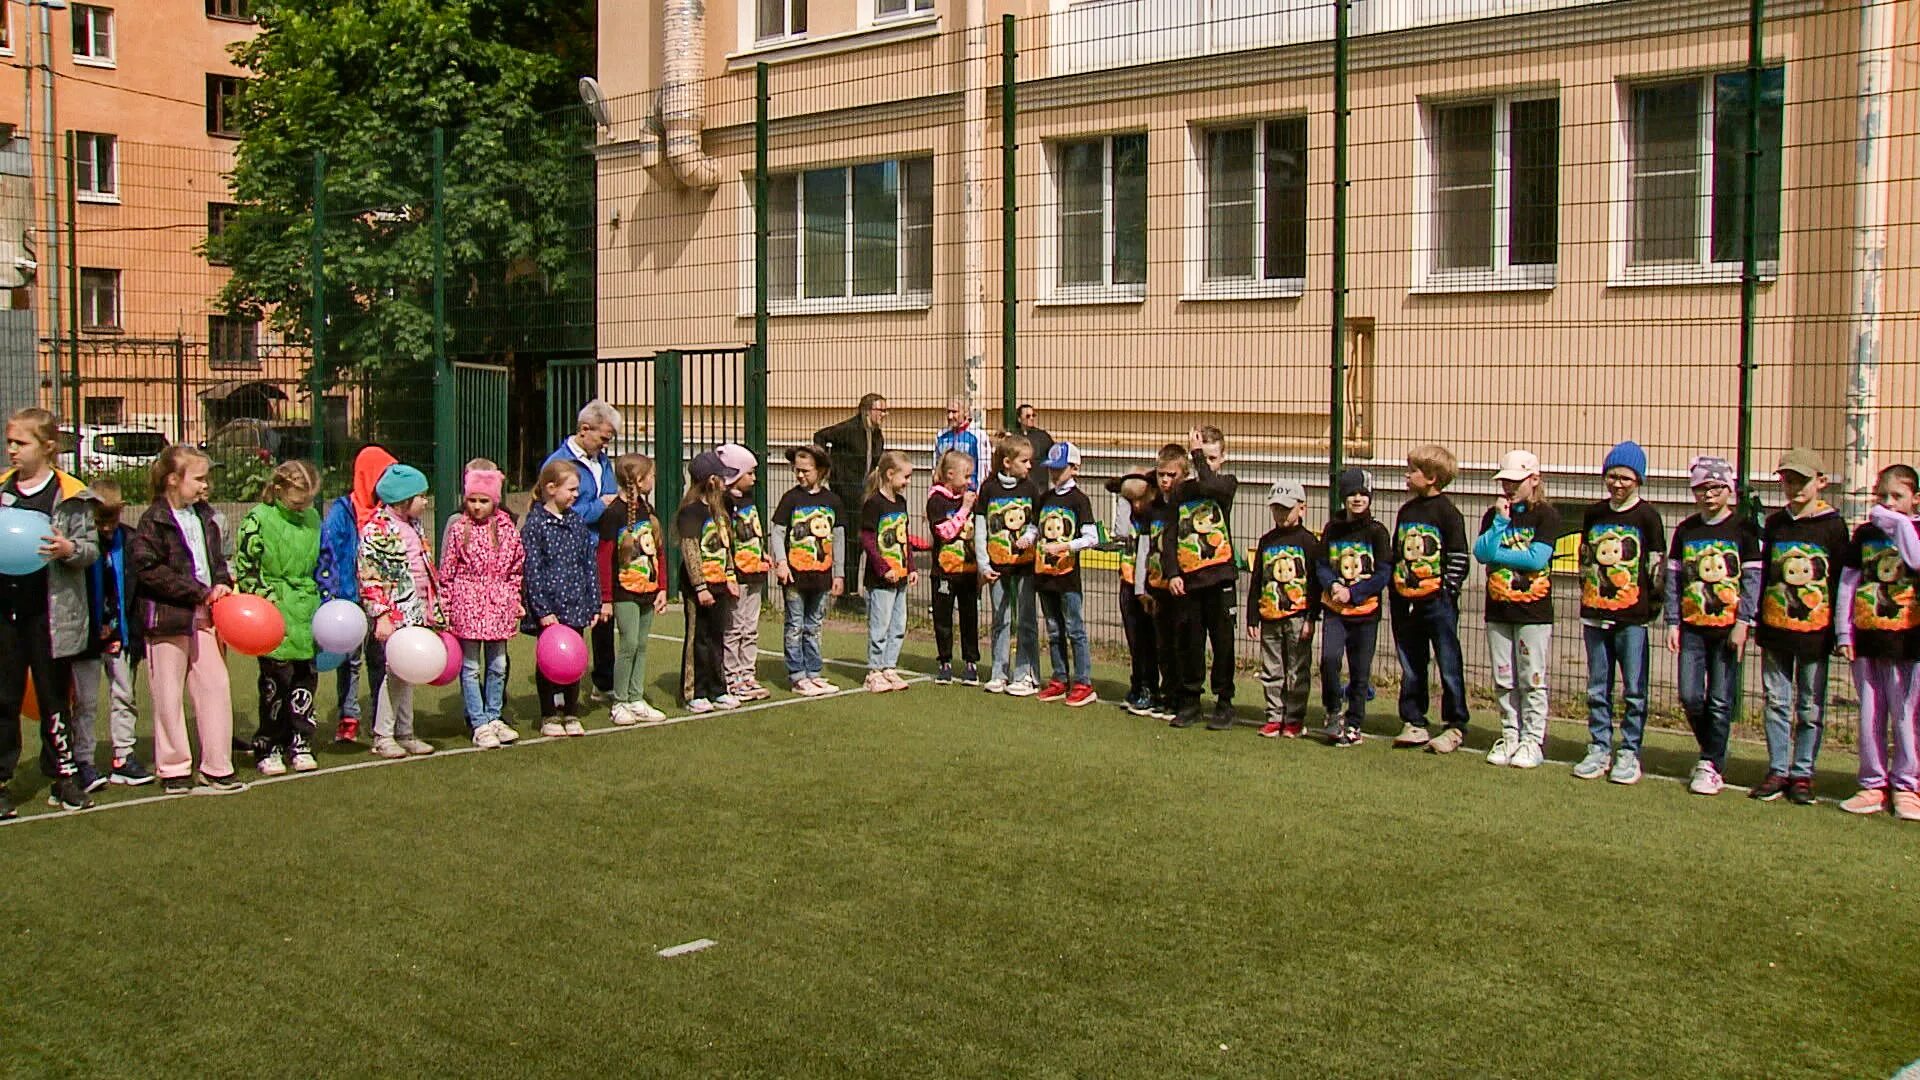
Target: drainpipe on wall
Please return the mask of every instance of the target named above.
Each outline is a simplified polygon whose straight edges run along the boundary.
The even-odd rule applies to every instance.
[[[637,140],[637,147],[641,168],[646,169],[656,168],[661,162],[663,154],[662,124],[660,110],[660,96],[655,94],[645,115],[642,119]]]
[[[988,63],[988,31],[984,0],[966,0],[964,34],[964,137],[962,163],[963,328],[964,332],[963,382],[965,403],[970,419],[977,423],[984,419],[978,401],[987,337],[987,311],[985,297],[986,254],[984,188],[986,150]]]
[[[1883,0],[1861,0],[1858,72],[1857,133],[1854,197],[1854,235],[1851,284],[1849,383],[1846,398],[1845,454],[1843,464],[1843,512],[1850,521],[1862,516],[1870,503],[1873,478],[1871,461],[1876,441],[1880,344],[1885,293],[1884,276],[1889,168],[1885,144],[1893,32],[1894,5]]]
[[[665,155],[676,176],[690,189],[713,190],[720,181],[720,166],[701,146],[703,121],[705,40],[703,0],[665,0],[663,19],[664,68],[665,74],[662,102]]]

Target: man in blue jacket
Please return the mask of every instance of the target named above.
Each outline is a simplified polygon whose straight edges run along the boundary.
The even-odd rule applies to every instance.
[[[617,498],[618,490],[607,448],[618,434],[621,419],[618,411],[606,401],[594,398],[579,411],[577,432],[565,440],[543,463],[568,462],[579,472],[580,494],[573,508],[588,525],[596,528],[607,506]],[[597,700],[604,700],[612,691],[615,654],[613,624],[607,620],[594,626],[591,631],[593,697]]]
[[[992,448],[990,442],[972,427],[971,415],[964,398],[950,398],[947,404],[947,428],[937,435],[934,442],[933,470],[937,481],[941,458],[949,449],[968,454],[974,460],[968,486],[977,492],[988,474]]]

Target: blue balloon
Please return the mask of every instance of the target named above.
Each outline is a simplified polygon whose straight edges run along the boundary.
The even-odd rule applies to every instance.
[[[0,574],[15,576],[29,575],[44,568],[49,560],[38,552],[46,537],[53,532],[51,520],[46,514],[20,507],[0,508]]]
[[[330,672],[340,667],[346,661],[346,656],[338,653],[322,651],[317,654],[315,659],[317,671],[322,672]]]

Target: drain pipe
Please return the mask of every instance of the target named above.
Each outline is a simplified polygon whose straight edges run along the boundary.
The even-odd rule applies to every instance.
[[[660,109],[660,96],[655,93],[641,122],[637,142],[637,147],[640,165],[644,169],[652,169],[660,165],[663,157],[663,142]]]
[[[665,0],[663,16],[664,69],[665,73],[662,103],[666,158],[676,176],[690,189],[712,190],[720,183],[720,164],[701,148],[704,106],[704,61],[705,55],[704,0]]]
[[[1880,355],[1885,294],[1884,271],[1887,241],[1889,165],[1885,142],[1888,112],[1894,5],[1883,0],[1864,0],[1861,5],[1858,82],[1850,343],[1843,478],[1843,512],[1850,521],[1862,517],[1870,504],[1873,482],[1872,461],[1877,435]]]

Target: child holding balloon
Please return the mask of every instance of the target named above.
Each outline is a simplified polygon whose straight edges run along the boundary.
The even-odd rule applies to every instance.
[[[379,647],[385,651],[399,630],[420,626],[436,632],[446,629],[440,583],[435,573],[430,541],[417,516],[426,508],[427,479],[419,470],[401,463],[388,466],[374,490],[380,506],[362,530],[357,571],[359,592]],[[393,656],[387,656],[387,675],[378,691],[372,752],[389,759],[433,754],[434,746],[416,736],[413,724],[413,683],[402,677]],[[444,668],[446,657],[440,656],[437,665],[419,664],[413,675],[433,677],[425,668]]]
[[[461,640],[463,657],[460,680],[467,721],[475,747],[491,750],[517,741],[518,733],[502,718],[507,672],[507,644],[515,632],[520,614],[525,554],[519,531],[501,506],[505,475],[494,462],[480,457],[468,462],[463,479],[463,512],[449,521],[442,549],[441,573],[447,593],[451,630]]]
[[[677,514],[676,525],[681,567],[681,585],[687,630],[684,635],[681,680],[681,701],[694,714],[739,707],[740,700],[727,692],[724,676],[724,642],[734,606],[741,594],[734,567],[731,516],[726,495],[727,466],[715,451],[707,451],[696,456],[689,464],[690,482]]]
[[[665,714],[644,700],[647,642],[654,616],[667,610],[661,526],[649,501],[655,486],[655,465],[649,457],[632,453],[619,456],[612,464],[619,495],[600,518],[599,533],[605,561],[600,569],[610,587],[617,638],[612,714],[613,723],[623,726],[665,719]]]
[[[375,444],[362,448],[355,457],[351,492],[334,499],[326,512],[322,527],[322,546],[316,573],[324,601],[340,600],[359,607],[358,566],[361,531],[380,507],[374,490],[386,469],[397,462],[393,455]],[[361,715],[358,695],[363,657],[371,696],[376,702],[385,673],[383,652],[380,648],[366,649],[363,642],[352,647],[337,666],[338,715],[335,742],[350,743],[358,739]],[[350,636],[346,629],[341,631],[342,642]]]
[[[277,466],[263,492],[261,501],[238,526],[232,568],[237,592],[266,598],[277,608],[285,623],[284,638],[258,661],[259,728],[253,742],[258,772],[267,777],[318,769],[311,745],[315,729],[314,697],[318,676],[312,622],[321,600],[315,573],[321,544],[321,520],[313,506],[320,486],[318,470],[309,462],[296,459]]]
[[[234,774],[232,758],[232,712],[229,681],[220,643],[213,630],[211,608],[231,594],[232,580],[222,546],[220,520],[206,499],[210,461],[200,449],[175,444],[163,451],[150,468],[154,501],[139,521],[132,544],[133,573],[137,582],[135,612],[147,644],[153,710],[155,769],[166,793],[235,793],[246,789]],[[198,787],[192,778],[192,756],[184,716],[184,696],[192,697],[201,755]]]
[[[579,634],[612,617],[611,605],[602,601],[598,578],[598,536],[572,508],[579,494],[579,471],[568,461],[554,461],[544,466],[534,489],[537,505],[528,513],[521,537],[525,550],[524,607],[541,640],[535,677],[544,737],[583,736],[586,730],[579,719],[579,682],[584,670],[558,671],[567,659],[550,654],[559,635],[548,636],[548,627],[565,626]],[[585,659],[583,645],[572,651],[581,659]]]

